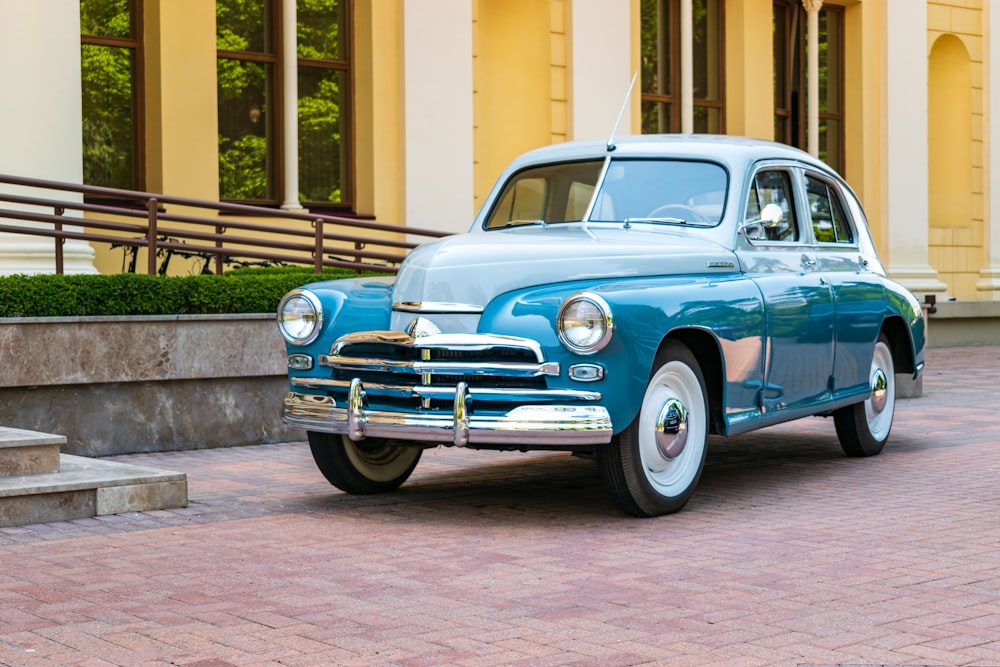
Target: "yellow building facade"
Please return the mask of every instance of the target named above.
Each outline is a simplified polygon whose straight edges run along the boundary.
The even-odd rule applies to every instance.
[[[556,142],[609,135],[634,74],[639,74],[618,133],[708,131],[786,141],[818,154],[842,172],[863,200],[880,253],[891,275],[918,294],[963,300],[1000,300],[1000,202],[991,199],[992,163],[1000,157],[1000,130],[992,132],[990,110],[1000,103],[1000,48],[990,45],[1000,21],[987,0],[361,0],[41,0],[29,3],[0,0],[0,78],[9,97],[0,110],[0,173],[89,184],[93,157],[92,116],[104,110],[88,107],[90,58],[108,48],[128,59],[131,85],[126,111],[131,145],[122,187],[191,198],[247,202],[278,208],[319,210],[412,227],[464,232],[503,166],[525,150]],[[46,250],[11,234],[0,236],[0,273],[47,271]],[[121,271],[120,253],[69,243],[67,271]],[[130,28],[106,34],[99,21],[129,13]],[[260,176],[257,191],[239,181],[250,173]],[[28,94],[40,79],[51,82],[42,95]],[[256,47],[252,32],[241,33],[251,23],[263,36]],[[46,33],[45,49],[36,47],[38,31]],[[249,155],[264,161],[245,167]]]

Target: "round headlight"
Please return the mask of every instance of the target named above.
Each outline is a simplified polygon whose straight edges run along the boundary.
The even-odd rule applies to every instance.
[[[578,293],[570,297],[562,304],[557,317],[557,331],[560,341],[571,351],[585,355],[595,353],[604,348],[611,339],[613,323],[610,307],[601,297],[591,293]]]
[[[297,289],[288,293],[279,304],[278,313],[278,326],[286,341],[295,345],[306,345],[314,341],[320,332],[322,321],[322,307],[318,298],[312,292],[302,289]]]

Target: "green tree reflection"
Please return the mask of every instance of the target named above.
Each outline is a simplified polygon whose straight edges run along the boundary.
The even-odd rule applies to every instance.
[[[134,47],[109,44],[87,43],[87,37],[112,38],[132,42],[132,3],[128,0],[80,0],[81,33],[84,42],[81,46],[81,79],[83,180],[88,184],[130,189],[137,186],[135,169],[134,68]]]

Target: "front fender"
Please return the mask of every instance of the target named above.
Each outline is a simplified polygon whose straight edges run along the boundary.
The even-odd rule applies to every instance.
[[[682,330],[698,329],[716,340],[721,363],[710,366],[719,368],[724,415],[729,416],[754,411],[763,371],[762,353],[764,326],[763,307],[758,290],[748,279],[681,277],[641,278],[600,284],[585,281],[533,288],[502,295],[489,304],[480,321],[479,332],[522,336],[534,339],[541,345],[547,360],[560,362],[560,375],[549,383],[562,388],[589,389],[602,392],[601,404],[608,409],[616,434],[632,422],[639,410],[656,354],[665,338]],[[610,306],[614,322],[612,337],[608,345],[594,355],[571,353],[559,342],[556,331],[556,316],[562,301],[579,291],[590,291],[602,297]],[[601,364],[606,375],[601,381],[584,383],[568,377],[568,367],[580,363]]]
[[[320,334],[311,344],[302,346],[286,343],[286,352],[310,355],[315,360],[322,354],[328,353],[333,342],[342,335],[356,331],[389,329],[393,281],[393,277],[368,277],[318,282],[301,287],[310,291],[318,297],[323,309],[323,319]],[[315,362],[311,370],[289,370],[290,377],[320,377],[329,374],[329,370],[322,371]]]

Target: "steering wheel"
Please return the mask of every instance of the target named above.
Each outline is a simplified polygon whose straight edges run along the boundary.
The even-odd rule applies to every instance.
[[[676,217],[687,221],[704,222],[708,222],[707,218],[694,208],[683,204],[666,204],[658,207],[649,213],[646,217],[650,218],[667,217]],[[671,212],[676,212],[680,214],[671,215]]]

